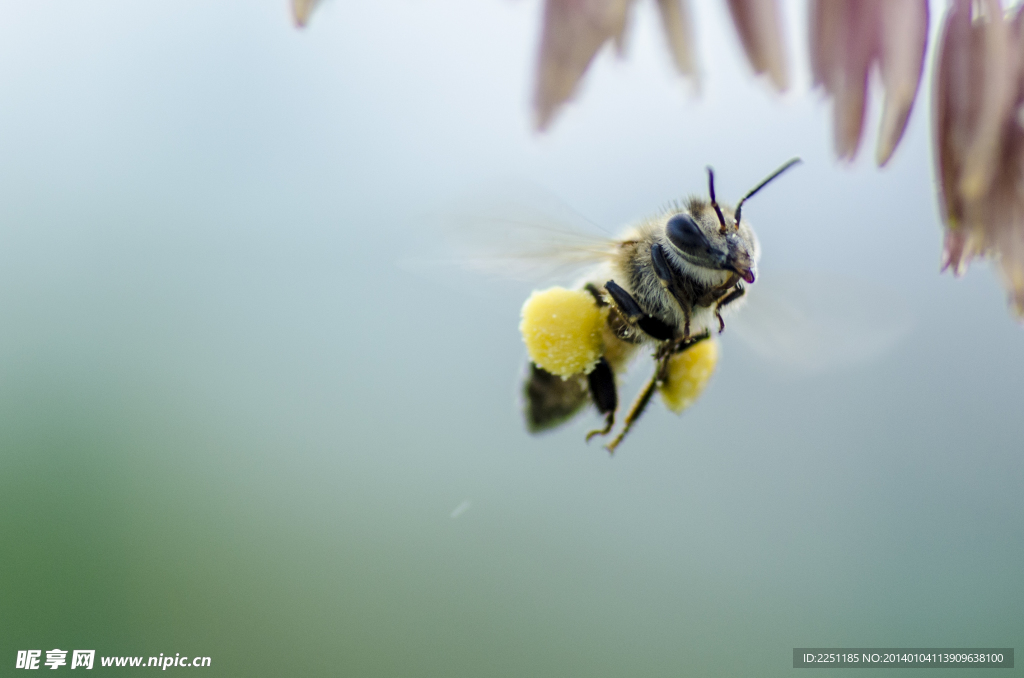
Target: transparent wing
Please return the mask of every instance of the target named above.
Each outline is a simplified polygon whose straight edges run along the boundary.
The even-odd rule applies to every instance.
[[[756,354],[787,371],[809,374],[869,363],[883,356],[896,346],[912,329],[913,319],[909,306],[896,291],[870,282],[824,273],[805,273],[769,274],[762,276],[750,290],[748,303],[728,320],[727,335],[731,331]]]
[[[414,268],[461,269],[500,278],[534,283],[568,281],[585,269],[608,260],[619,246],[616,240],[549,195],[517,188],[514,198],[505,197],[507,192],[463,202],[457,209],[450,209],[433,216],[443,237],[436,251],[417,253]]]
[[[574,229],[567,224],[513,216],[497,217],[468,217],[462,226],[455,231],[453,247],[460,264],[471,270],[515,280],[538,282],[570,278],[584,269],[605,261],[613,255],[618,245],[615,240]]]

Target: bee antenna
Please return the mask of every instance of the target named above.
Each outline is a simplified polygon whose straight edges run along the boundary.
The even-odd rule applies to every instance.
[[[744,196],[737,205],[735,212],[735,221],[738,229],[741,216],[741,209],[744,202],[755,194],[765,186],[784,172],[802,161],[798,157],[790,160],[775,171]]]
[[[714,185],[714,176],[713,169],[708,165],[707,170],[709,178],[709,191],[711,204],[715,211],[721,226],[721,232],[725,233],[727,229],[725,218],[716,200]]]

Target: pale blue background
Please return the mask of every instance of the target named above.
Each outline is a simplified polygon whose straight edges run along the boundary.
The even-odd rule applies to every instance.
[[[705,88],[699,99],[672,73],[651,2],[639,5],[626,62],[601,54],[575,101],[543,137],[530,131],[530,85],[540,3],[493,0],[327,2],[304,33],[292,27],[285,2],[40,1],[0,5],[0,670],[12,670],[17,649],[96,649],[100,655],[201,654],[214,660],[203,675],[562,676],[790,675],[793,646],[1024,646],[1023,336],[988,265],[978,265],[961,282],[938,274],[941,240],[932,179],[926,86],[890,168],[872,167],[878,92],[859,161],[846,167],[832,160],[830,110],[809,88],[800,3],[787,3],[796,70],[794,92],[780,98],[749,76],[723,5],[696,6]],[[536,440],[523,432],[515,398],[524,355],[515,326],[529,285],[498,283],[461,272],[428,276],[401,263],[443,241],[437,222],[423,217],[507,176],[530,181],[608,230],[704,185],[703,165],[716,165],[721,195],[734,198],[794,154],[807,162],[745,208],[763,240],[764,269],[811,269],[878,280],[898,290],[915,310],[915,329],[892,353],[867,367],[802,379],[764,365],[726,332],[720,369],[704,398],[680,419],[654,407],[615,459],[581,440],[592,419]]]

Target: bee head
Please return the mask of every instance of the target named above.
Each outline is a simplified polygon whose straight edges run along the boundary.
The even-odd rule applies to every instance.
[[[690,264],[706,269],[735,273],[749,284],[754,282],[758,248],[757,240],[751,228],[741,217],[743,203],[771,181],[801,160],[797,158],[786,163],[745,195],[733,210],[727,206],[723,209],[716,200],[713,169],[708,168],[710,202],[697,198],[690,200],[686,209],[670,217],[666,223],[665,230],[666,238],[677,254]]]
[[[727,207],[723,210],[719,205],[699,198],[692,198],[687,205],[687,209],[670,217],[666,223],[665,230],[666,239],[676,253],[689,264],[705,269],[735,273],[749,283],[754,283],[758,250],[757,240],[752,230],[746,222],[737,223],[733,217],[733,210]],[[723,216],[720,222],[718,214]]]

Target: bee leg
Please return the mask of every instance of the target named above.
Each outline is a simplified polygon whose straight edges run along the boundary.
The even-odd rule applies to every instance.
[[[686,338],[678,342],[672,351],[672,353],[682,353],[700,342],[710,338],[710,330],[705,330],[704,332],[693,337]]]
[[[666,341],[675,337],[675,332],[671,327],[659,319],[649,315],[644,312],[637,301],[624,289],[613,281],[608,281],[605,287],[619,311],[627,320],[634,324],[651,337],[659,341]]]
[[[608,305],[607,301],[601,293],[600,289],[592,283],[588,283],[584,286],[584,290],[590,294],[594,298],[595,302],[598,307],[604,307]]]
[[[656,243],[651,245],[650,251],[653,268],[657,276],[665,287],[669,287],[673,281],[673,276],[672,271],[665,257],[664,252],[660,244]]]
[[[725,324],[721,314],[721,308],[741,298],[745,293],[745,288],[741,286],[737,286],[722,298],[715,307],[715,314],[720,324],[719,335],[725,330]]]
[[[653,269],[663,286],[677,302],[684,315],[684,337],[688,337],[690,332],[690,318],[691,308],[684,300],[678,290],[671,268],[666,260],[664,252],[660,244],[656,243],[651,246],[650,251]]]
[[[632,426],[644,412],[651,399],[658,384],[662,381],[667,370],[668,360],[671,355],[671,351],[667,351],[659,357],[655,371],[652,375],[631,407],[624,420],[623,426],[618,434],[606,447],[609,453],[613,454],[618,446],[630,430]]]
[[[617,393],[614,375],[608,362],[602,357],[588,376],[588,384],[591,397],[599,413],[605,415],[605,427],[589,432],[586,437],[587,442],[596,435],[607,435],[614,425],[615,412],[617,408]]]

